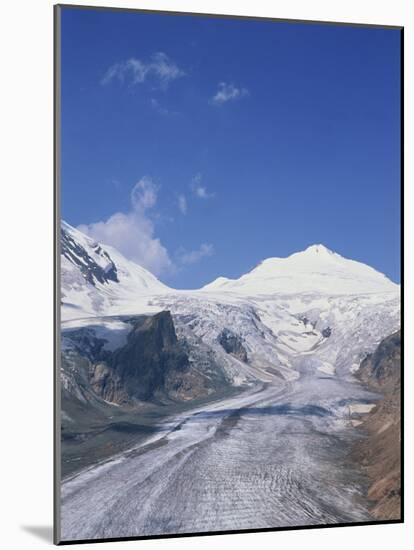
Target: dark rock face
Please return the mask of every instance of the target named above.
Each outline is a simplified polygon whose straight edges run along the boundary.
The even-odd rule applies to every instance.
[[[325,338],[329,338],[331,335],[332,331],[330,327],[326,327],[326,328],[322,330],[322,336]]]
[[[154,315],[141,315],[104,318],[110,327],[111,320],[124,326],[121,336],[111,342],[115,331],[92,319],[90,325],[75,329],[63,330],[61,371],[62,389],[61,393],[62,409],[61,421],[62,461],[62,470],[65,475],[97,462],[133,445],[139,440],[157,431],[157,421],[165,416],[190,407],[193,400],[205,400],[228,391],[228,382],[220,368],[215,362],[213,354],[202,353],[203,343],[181,335],[178,339],[173,319],[169,311],[164,311]]]
[[[354,455],[358,462],[362,465],[372,482],[367,495],[374,503],[371,513],[377,519],[400,519],[401,509],[401,452],[401,333],[397,332],[384,339],[373,354],[364,359],[356,376],[373,390],[382,393],[383,397],[374,409],[369,413],[361,426],[367,434],[367,438],[358,443],[354,451]]]
[[[400,383],[401,344],[401,335],[399,330],[398,332],[389,336],[382,341],[377,348],[374,353],[368,356],[362,361],[358,374],[359,378],[372,387],[376,389],[383,389],[389,386],[391,388]]]
[[[246,350],[243,345],[242,340],[228,329],[224,329],[217,338],[220,344],[227,353],[232,355],[243,362],[247,362],[248,359]]]
[[[109,402],[116,403],[127,403],[130,397],[127,391],[125,390],[122,379],[105,363],[98,363],[96,364],[91,364],[89,371],[90,375],[90,379],[89,382],[94,393]]]
[[[312,328],[315,329],[317,322],[315,321],[310,321],[307,317],[302,315],[302,316],[297,317],[299,321],[300,321],[307,327],[308,324],[311,325]]]
[[[128,337],[127,344],[113,353],[107,363],[107,375],[101,367],[101,378],[104,383],[102,387],[102,396],[107,395],[108,400],[119,403],[123,401],[122,396],[124,392],[131,399],[147,400],[153,398],[158,393],[169,393],[173,385],[172,379],[175,379],[175,389],[179,390],[189,366],[188,357],[178,342],[172,318],[170,312],[165,311],[151,317],[146,317],[133,321],[133,328]],[[116,389],[119,385],[124,389],[120,394]]]
[[[108,267],[105,269],[98,265],[91,257],[83,247],[79,244],[62,228],[61,231],[61,252],[68,260],[79,268],[83,276],[87,282],[93,285],[97,282],[106,283],[110,281],[119,282],[116,267],[107,252],[103,251],[97,243],[93,251],[104,258],[108,263]]]
[[[70,341],[70,350],[63,352],[62,361],[64,365],[76,365],[76,369],[68,373],[78,394],[83,394],[88,401],[91,394],[108,402],[132,407],[136,402],[174,400],[183,401],[203,396],[215,391],[214,381],[203,375],[190,364],[185,343],[178,341],[172,317],[169,311],[164,311],[152,316],[142,315],[122,319],[131,327],[123,345],[112,351],[105,348],[106,339],[98,337],[93,326],[73,330],[66,336]]]

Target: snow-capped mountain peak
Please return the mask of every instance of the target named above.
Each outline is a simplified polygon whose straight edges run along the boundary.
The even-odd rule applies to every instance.
[[[367,265],[343,257],[318,243],[285,258],[269,257],[239,279],[220,278],[200,290],[175,290],[166,286],[147,270],[127,259],[112,247],[96,242],[66,223],[62,223],[61,246],[61,316],[66,328],[93,325],[100,335],[102,324],[115,335],[119,329],[119,316],[145,314],[170,311],[180,337],[193,343],[192,360],[198,364],[210,364],[210,351],[236,385],[252,376],[265,381],[272,375],[266,370],[269,366],[286,379],[297,376],[296,359],[301,354],[312,354],[313,365],[324,373],[347,372],[357,367],[362,354],[372,351],[382,338],[399,328],[399,286]]]
[[[328,254],[330,255],[337,254],[325,246],[322,244],[313,244],[303,251],[304,252],[311,254]]]
[[[233,280],[222,277],[203,287],[203,291],[230,291],[249,295],[285,293],[318,293],[335,295],[348,294],[361,294],[377,292],[398,292],[399,287],[385,276],[366,264],[345,258],[321,244],[314,244],[300,252],[296,252],[285,258],[273,257],[264,260],[252,270],[238,279]]]
[[[112,310],[113,306],[133,301],[144,295],[162,294],[171,290],[162,283],[151,273],[142,267],[127,259],[115,249],[110,246],[98,243],[62,220],[61,227],[61,282],[62,318],[66,319],[92,316],[98,314],[105,314]]]

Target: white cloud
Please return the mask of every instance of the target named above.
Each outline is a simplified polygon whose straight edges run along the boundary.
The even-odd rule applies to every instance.
[[[202,175],[199,173],[194,176],[190,185],[190,187],[196,197],[202,199],[207,199],[212,198],[216,195],[215,194],[208,191],[206,186],[202,185]]]
[[[214,195],[208,193],[206,187],[200,185],[195,188],[195,193],[197,197],[202,198],[204,199],[213,197]]]
[[[239,88],[230,83],[220,82],[218,85],[218,89],[215,95],[211,98],[210,103],[217,105],[221,105],[229,101],[240,99],[249,95],[249,91],[245,88]]]
[[[184,265],[194,264],[201,260],[202,258],[211,256],[215,253],[213,244],[204,243],[196,250],[191,251],[187,251],[184,249],[180,249],[177,254],[180,263]]]
[[[180,211],[182,214],[186,214],[187,210],[187,200],[185,196],[185,195],[182,194],[178,196],[178,207]]]
[[[131,192],[131,203],[134,211],[142,211],[142,212],[155,206],[157,199],[158,187],[152,182],[151,178],[145,176],[135,184]]]
[[[166,88],[171,82],[185,75],[184,71],[178,67],[176,63],[171,60],[164,52],[157,52],[150,57],[149,61],[145,61],[135,58],[131,58],[125,61],[117,63],[109,67],[101,81],[101,84],[106,85],[114,80],[118,80],[122,83],[127,83],[131,85],[138,85],[150,79],[159,83],[162,88]]]
[[[156,205],[158,189],[149,177],[143,177],[132,189],[130,198],[132,207],[128,213],[118,212],[110,216],[107,220],[85,225],[80,225],[78,229],[97,241],[114,247],[125,256],[157,275],[164,272],[173,270],[174,266],[166,249],[154,234],[155,230],[154,224],[148,212]]]

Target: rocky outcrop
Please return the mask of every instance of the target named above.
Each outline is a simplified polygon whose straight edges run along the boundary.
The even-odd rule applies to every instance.
[[[401,343],[401,337],[400,330],[384,339],[379,345],[373,354],[368,355],[362,362],[358,371],[358,378],[374,389],[377,389],[383,392],[387,390],[393,390],[395,386],[400,384]]]
[[[227,353],[232,355],[241,361],[247,362],[247,352],[240,337],[239,337],[226,328],[220,334],[218,338],[219,343]]]
[[[200,403],[213,397],[227,395],[229,384],[220,367],[215,361],[214,354],[204,352],[202,342],[190,340],[181,335],[178,339],[174,322],[169,310],[153,315],[140,315],[91,319],[90,323],[62,331],[61,392],[61,417],[62,471],[65,476],[132,446],[137,442],[157,431],[157,422],[167,415],[188,409],[195,401]]]
[[[185,383],[189,368],[188,356],[178,342],[173,322],[170,312],[165,311],[153,316],[143,317],[133,321],[133,328],[129,334],[127,344],[114,352],[106,364],[111,374],[110,384],[105,383],[102,388],[103,394],[109,391],[108,400],[121,403],[131,399],[148,400],[159,395],[170,395],[177,394]]]
[[[214,393],[216,384],[214,377],[209,377],[190,362],[186,341],[178,341],[172,317],[169,311],[163,311],[154,315],[141,315],[121,318],[125,326],[129,327],[125,342],[113,349],[108,349],[106,337],[93,325],[72,330],[65,336],[66,346],[62,356],[63,374],[64,385],[74,397],[89,401],[91,393],[107,402],[119,405],[132,406],[138,402],[174,400],[185,401]]]
[[[130,396],[124,387],[121,377],[111,368],[105,363],[100,362],[95,364],[91,363],[89,368],[90,376],[90,385],[93,392],[97,395],[101,397],[106,401],[117,404],[126,403],[130,400]]]
[[[325,338],[329,338],[331,336],[332,332],[331,328],[329,327],[327,327],[322,330],[322,336]]]
[[[99,265],[91,256],[87,254],[86,250],[62,227],[61,230],[61,254],[79,269],[82,275],[87,282],[93,285],[97,282],[104,284],[110,281],[119,282],[116,265],[112,260],[107,252],[102,249],[99,244],[94,244],[93,247],[94,254],[100,259],[103,265]]]
[[[358,443],[354,451],[355,458],[363,467],[372,482],[367,495],[374,503],[371,512],[374,517],[381,520],[394,519],[400,519],[401,509],[401,409],[401,336],[399,331],[384,339],[373,354],[367,357],[361,364],[357,377],[371,389],[382,394],[382,398],[372,412],[368,414],[361,426],[368,436]]]

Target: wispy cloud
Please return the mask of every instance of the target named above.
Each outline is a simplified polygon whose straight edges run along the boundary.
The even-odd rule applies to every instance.
[[[182,265],[188,265],[193,264],[199,262],[202,258],[211,256],[215,253],[214,246],[208,243],[202,243],[198,250],[188,251],[182,248],[178,250],[177,256],[179,261]]]
[[[168,110],[168,109],[161,105],[159,101],[157,99],[153,98],[151,98],[150,102],[151,106],[158,114],[163,115],[168,115],[172,113]]]
[[[130,210],[126,212],[118,212],[112,215],[106,220],[86,225],[80,225],[78,229],[101,243],[113,246],[128,258],[149,270],[156,275],[174,270],[174,265],[166,249],[155,235],[155,226],[150,214],[151,210],[156,206],[158,194],[158,188],[149,177],[144,177],[133,186],[130,197]]]
[[[179,209],[182,214],[186,214],[187,212],[187,208],[188,208],[186,196],[184,194],[180,194],[178,197],[178,207]]]
[[[199,173],[194,176],[190,185],[190,187],[194,195],[198,198],[202,199],[206,199],[213,198],[216,194],[208,191],[206,186],[202,184],[202,175]]]
[[[185,72],[163,52],[157,52],[152,55],[148,61],[146,61],[136,58],[132,58],[115,64],[108,68],[105,74],[101,80],[101,85],[106,85],[115,80],[133,86],[144,83],[145,81],[150,80],[157,82],[164,90],[173,81],[185,75]]]
[[[227,102],[235,100],[240,99],[249,95],[249,91],[245,88],[240,88],[231,83],[219,82],[217,91],[214,96],[210,99],[210,103],[217,105],[221,105]]]

